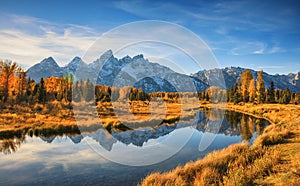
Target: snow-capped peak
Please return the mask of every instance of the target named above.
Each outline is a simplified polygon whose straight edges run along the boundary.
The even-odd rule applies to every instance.
[[[105,62],[106,61],[111,57],[113,56],[113,53],[111,49],[108,50],[101,55],[99,59],[100,59],[101,62]]]

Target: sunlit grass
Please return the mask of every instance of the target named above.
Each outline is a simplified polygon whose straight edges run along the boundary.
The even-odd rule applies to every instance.
[[[296,185],[300,183],[300,129],[300,107],[296,105],[288,105],[266,104],[260,105],[244,104],[238,105],[228,104],[226,109],[250,114],[268,119],[272,124],[265,128],[264,134],[259,136],[251,147],[244,143],[232,145],[225,149],[213,152],[209,154],[204,158],[197,161],[188,163],[184,166],[179,166],[173,170],[163,173],[153,173],[147,176],[141,183],[141,185],[274,185]],[[226,108],[222,105],[215,105],[205,104],[204,107],[215,108]]]

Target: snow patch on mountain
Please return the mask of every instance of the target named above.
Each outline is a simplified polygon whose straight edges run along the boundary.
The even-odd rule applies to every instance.
[[[64,67],[59,67],[53,58],[49,57],[43,60],[39,63],[29,68],[27,72],[28,76],[37,82],[39,82],[41,78],[47,78],[51,76],[63,76],[66,72],[70,72],[75,75],[77,80],[81,79],[85,80],[89,79],[91,82],[108,86],[116,86],[120,87],[129,86],[134,86],[142,89],[147,92],[155,92],[159,91],[164,92],[186,92],[203,91],[213,85],[228,89],[237,82],[241,75],[246,69],[239,67],[228,67],[221,69],[202,70],[189,76],[187,75],[178,73],[165,66],[150,61],[144,58],[142,54],[132,57],[128,56],[118,59],[114,56],[112,51],[108,50],[92,63],[87,64],[80,59],[82,58],[76,57]],[[296,92],[300,92],[300,72],[295,74],[291,73],[287,75],[272,75],[265,73],[263,73],[266,88],[268,88],[273,80],[275,88],[284,89],[287,87],[291,90]],[[257,71],[252,70],[250,69],[255,79],[257,76]]]

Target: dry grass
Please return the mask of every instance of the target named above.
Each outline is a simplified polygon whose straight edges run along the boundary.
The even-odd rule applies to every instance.
[[[182,104],[166,102],[161,103],[157,102],[145,102],[141,101],[123,102],[116,102],[112,103],[110,102],[98,103],[97,106],[92,103],[73,103],[75,110],[72,110],[68,104],[60,103],[62,102],[53,101],[45,105],[39,104],[30,107],[23,105],[24,106],[17,105],[8,107],[1,109],[0,116],[0,131],[11,131],[37,127],[52,128],[59,126],[78,126],[82,129],[91,128],[104,127],[108,129],[123,130],[133,129],[141,127],[151,126],[154,127],[162,123],[173,124],[182,119],[189,120],[196,112],[192,111],[196,109],[194,104],[188,105],[183,108]]]
[[[141,185],[299,185],[300,181],[300,107],[296,105],[276,105],[272,104],[256,105],[249,104],[239,105],[228,104],[226,109],[250,114],[268,119],[272,124],[266,128],[263,135],[259,136],[251,147],[244,143],[232,145],[225,149],[208,154],[206,157],[195,162],[191,162],[182,167],[178,167],[171,171],[164,173],[154,173],[149,175],[142,181]],[[215,107],[225,109],[222,105],[207,105],[203,106],[211,108]]]
[[[20,130],[28,128],[40,127],[49,128],[54,128],[61,125],[68,126],[76,126],[75,120],[73,116],[72,110],[68,109],[66,105],[59,104],[55,103],[50,103],[44,106],[37,103],[34,107],[16,105],[1,110],[0,117],[0,131],[15,130]]]

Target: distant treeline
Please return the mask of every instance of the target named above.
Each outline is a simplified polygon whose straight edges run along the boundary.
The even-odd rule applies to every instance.
[[[263,72],[262,70],[258,72],[257,79],[254,79],[252,74],[250,70],[245,70],[242,74],[240,79],[226,92],[227,96],[227,101],[235,103],[244,102],[248,102],[260,104],[261,103],[271,103],[290,104],[288,103],[299,104],[300,102],[300,93],[292,92],[288,87],[284,90],[274,88],[274,84],[277,83],[272,81],[269,88],[265,88],[263,76]]]
[[[149,101],[154,97],[159,97],[169,102],[180,102],[180,98],[184,97],[197,97],[201,100],[215,103],[222,102],[230,102],[237,103],[241,102],[264,103],[282,103],[286,104],[291,103],[297,104],[300,103],[300,93],[291,92],[287,87],[285,90],[275,89],[274,86],[274,82],[272,82],[270,88],[266,89],[264,85],[263,76],[262,77],[263,71],[259,71],[257,79],[254,79],[250,69],[243,72],[240,79],[228,90],[223,90],[216,87],[211,87],[203,92],[188,93],[168,92],[163,92],[147,93],[143,92],[141,88],[129,87],[120,88],[100,85],[95,85],[90,81],[76,81],[75,83],[74,77],[71,73],[67,73],[62,77],[58,77],[42,78],[38,83],[31,79],[26,77],[26,72],[19,67],[16,63],[0,61],[0,102],[8,104],[33,104],[38,103],[45,104],[46,102],[57,101],[67,103],[83,101],[109,102],[112,101],[132,101],[136,100],[145,101]]]
[[[98,85],[94,85],[91,81],[74,81],[74,76],[70,72],[61,77],[57,77],[41,78],[38,83],[31,79],[26,77],[26,72],[21,69],[16,63],[0,61],[0,102],[10,104],[22,103],[31,104],[39,103],[44,104],[47,102],[55,101],[59,101],[67,103],[83,101],[109,102],[113,100],[125,100],[127,99],[131,101],[136,100],[146,101],[151,99],[149,94],[146,93],[139,89],[132,87],[125,87],[121,88]]]

